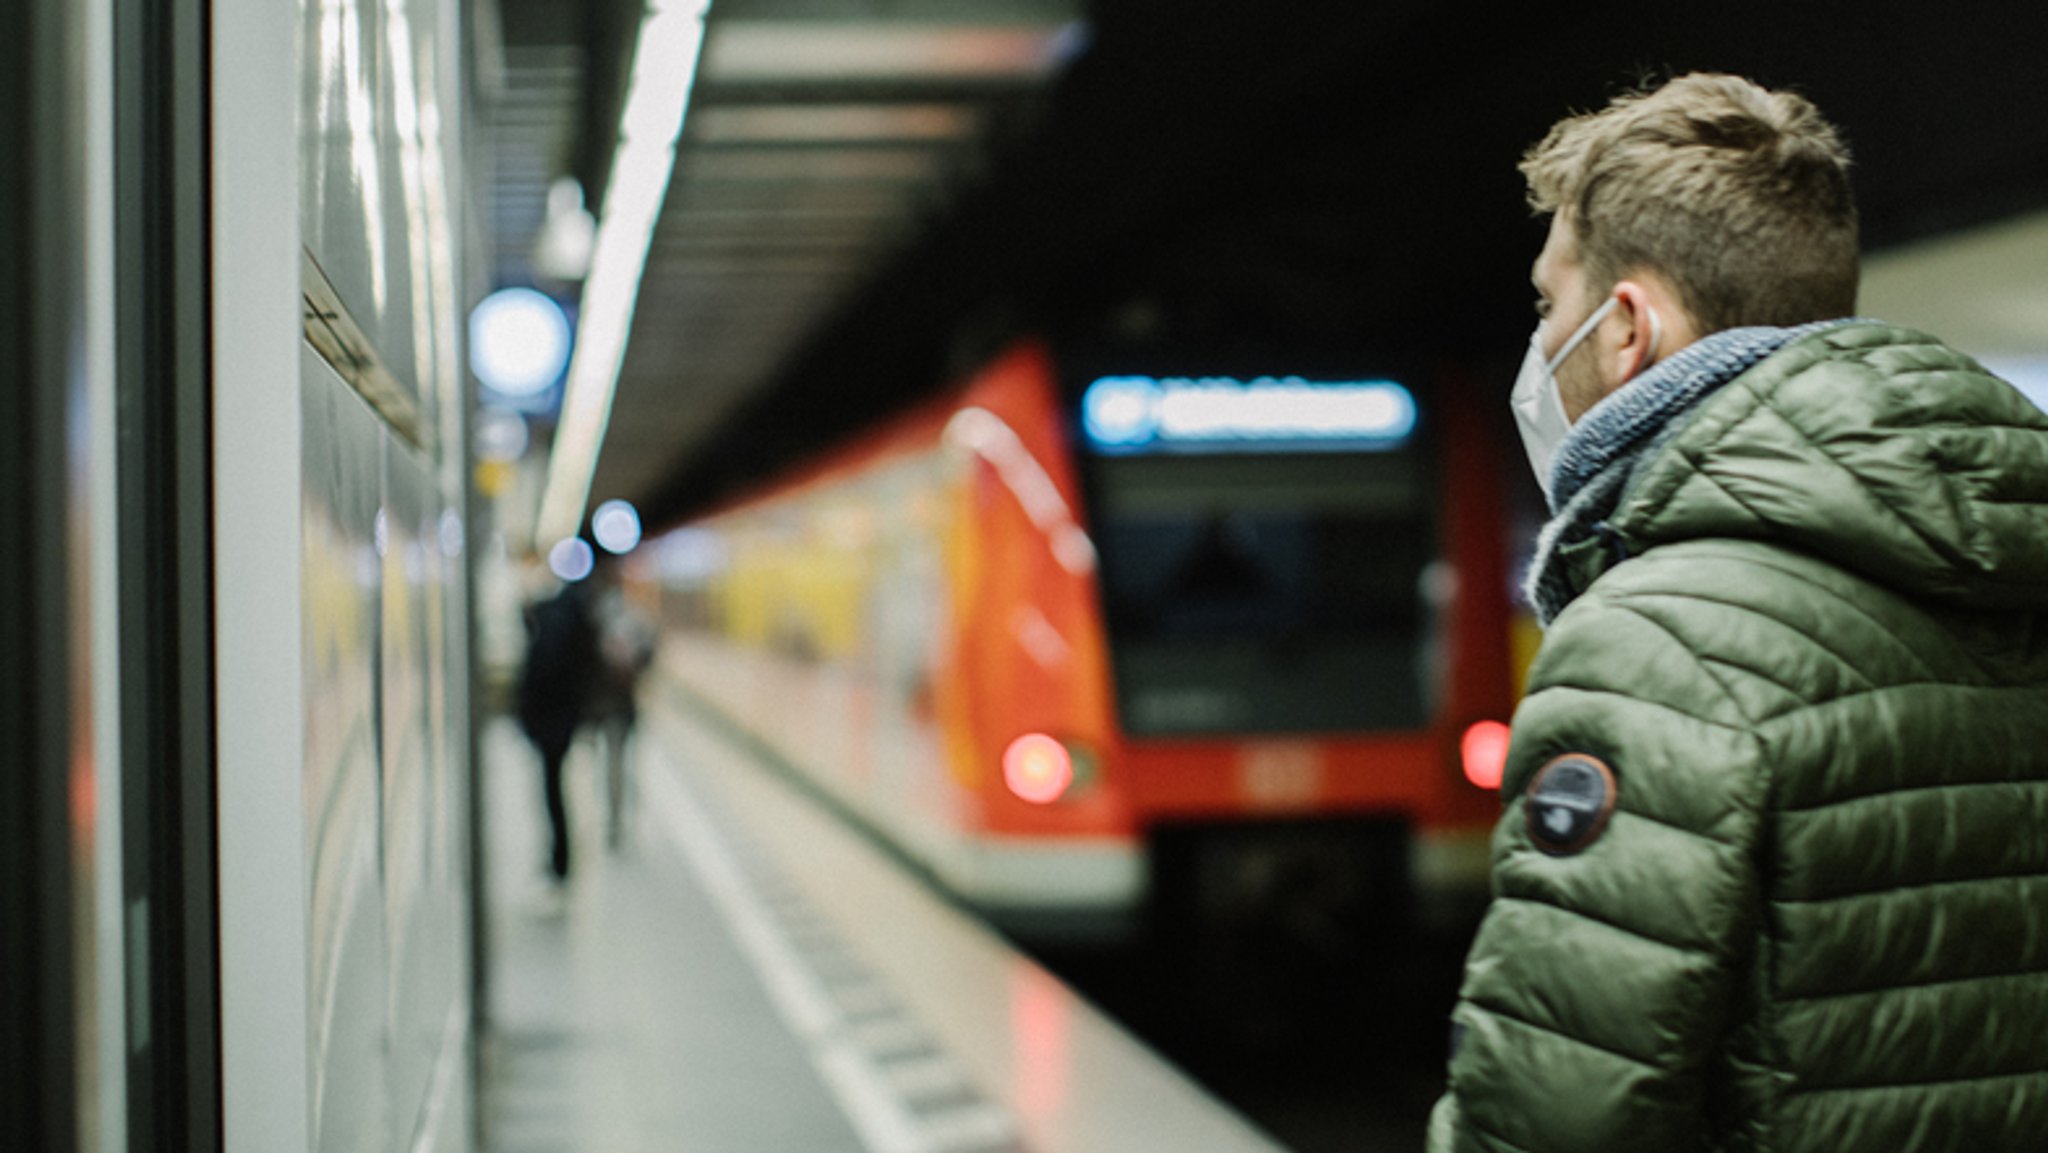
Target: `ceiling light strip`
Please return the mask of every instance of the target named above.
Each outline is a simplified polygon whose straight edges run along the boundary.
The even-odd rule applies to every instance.
[[[670,178],[675,152],[703,42],[709,0],[653,0],[641,25],[607,194],[582,299],[579,329],[536,525],[537,545],[575,535],[580,525],[609,418],[648,251]]]

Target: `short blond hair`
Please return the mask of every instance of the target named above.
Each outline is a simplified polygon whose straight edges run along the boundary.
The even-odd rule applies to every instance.
[[[1602,295],[1621,279],[1640,270],[1653,270],[1671,281],[1703,334],[1746,325],[1792,325],[1853,314],[1859,273],[1857,215],[1849,181],[1850,156],[1838,132],[1809,101],[1791,92],[1769,91],[1741,77],[1696,72],[1615,99],[1604,109],[1563,119],[1526,153],[1519,167],[1528,182],[1529,202],[1540,214],[1560,213],[1575,238],[1591,291]]]

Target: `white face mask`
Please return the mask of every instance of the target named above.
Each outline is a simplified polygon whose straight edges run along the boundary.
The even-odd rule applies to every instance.
[[[1511,394],[1511,403],[1532,469],[1547,499],[1551,494],[1553,463],[1558,448],[1572,426],[1562,407],[1555,371],[1620,301],[1612,295],[1571,334],[1553,357],[1545,358],[1541,344],[1542,324],[1537,325]],[[1651,344],[1645,363],[1654,360],[1661,336],[1661,322],[1654,309],[1650,310]]]

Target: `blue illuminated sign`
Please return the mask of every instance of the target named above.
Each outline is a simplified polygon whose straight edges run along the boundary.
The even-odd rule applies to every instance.
[[[1411,393],[1392,381],[1311,382],[1299,377],[1261,377],[1247,382],[1225,377],[1169,378],[1115,376],[1098,379],[1083,393],[1082,428],[1092,448],[1113,455],[1155,452],[1295,452],[1387,450],[1403,445],[1414,431],[1418,413]]]

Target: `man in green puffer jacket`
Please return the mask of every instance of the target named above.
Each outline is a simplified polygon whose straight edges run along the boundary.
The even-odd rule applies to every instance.
[[[1838,135],[1805,100],[1727,76],[1691,75],[1561,123],[1523,160],[1533,204],[1553,220],[1534,278],[1545,303],[1513,404],[1553,511],[1528,578],[1531,600],[1549,629],[1515,725],[1493,853],[1495,898],[1474,943],[1454,1019],[1449,1089],[1431,1118],[1431,1153],[1573,1153],[1752,1150],[1761,1153],[2036,1153],[2048,1149],[2048,418],[2007,384],[1929,336],[1852,316],[1857,276],[1856,218]]]

